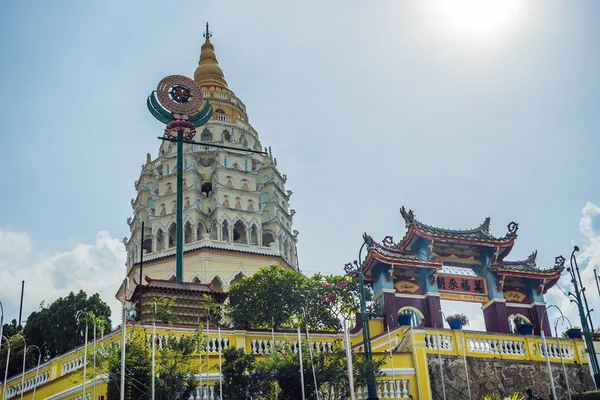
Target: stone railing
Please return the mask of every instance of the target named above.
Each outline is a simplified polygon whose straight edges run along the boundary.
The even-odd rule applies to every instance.
[[[575,356],[574,349],[572,345],[567,345],[561,344],[560,346],[556,343],[554,343],[547,341],[548,353],[549,358],[553,359],[560,359],[562,354],[562,358],[569,360],[574,360]],[[542,342],[538,343],[538,348],[541,355],[545,357],[545,350]]]
[[[480,357],[492,357],[497,355],[514,359],[541,361],[545,361],[545,354],[541,338],[537,336],[530,335],[508,334],[468,331],[463,331],[443,329],[438,331],[430,330],[421,331],[423,335],[423,339],[427,352],[435,354],[438,350],[438,339],[439,341],[439,350],[447,354],[462,355],[465,347],[467,356]],[[556,338],[547,338],[549,358],[554,362],[559,361],[561,357],[567,362],[586,362],[583,341],[560,338],[558,343]]]
[[[219,337],[213,337],[208,339],[207,344],[209,352],[218,352],[219,350],[223,351],[225,348],[229,347],[230,343],[229,339],[222,337],[219,344]],[[162,335],[156,335],[155,342],[156,349],[162,349],[163,345],[167,344],[169,340],[177,340],[178,336]],[[146,334],[146,344],[148,348],[152,346],[152,334]]]
[[[524,340],[513,340],[490,338],[466,337],[468,352],[473,353],[496,354],[503,355],[526,356],[526,348]]]
[[[19,395],[23,392],[24,393],[42,385],[48,382],[50,375],[50,371],[44,371],[38,375],[31,378],[25,380],[23,384],[23,390],[21,390],[21,384],[20,382],[17,384],[7,388],[6,393],[6,400],[13,398]]]
[[[73,359],[66,362],[62,364],[62,373],[63,375],[77,370],[83,367],[84,363],[84,359],[83,357],[79,357],[74,359]]]
[[[409,380],[405,379],[399,380],[385,380],[377,381],[377,397],[382,400],[393,399],[406,399],[411,398]],[[363,386],[355,389],[357,400],[368,398],[367,386]]]
[[[437,334],[425,333],[425,345],[427,349],[431,349],[436,350],[438,349],[438,339],[439,341],[439,349],[443,351],[443,350],[447,350],[451,351],[454,349],[453,342],[453,337],[451,336],[439,333]]]
[[[272,354],[272,344],[274,344],[276,350],[284,347],[285,346],[289,346],[295,355],[298,351],[298,344],[294,341],[286,341],[276,340],[274,341],[266,339],[251,339],[252,354]],[[334,349],[334,345],[333,342],[316,341],[311,340],[310,345],[314,351],[324,353],[333,353]]]
[[[378,398],[382,400],[401,399],[407,399],[412,398],[410,392],[410,383],[408,379],[399,379],[397,380],[378,380],[376,384]],[[218,398],[216,387],[217,383],[214,385],[205,385],[197,387],[195,391],[190,396],[187,400],[217,400]],[[368,393],[366,385],[355,388],[356,400],[363,400],[368,398]],[[329,385],[323,385],[321,389],[328,394],[325,398],[332,399],[346,400],[346,397],[336,396],[334,390],[329,391]],[[268,398],[260,395],[249,400],[265,400]]]

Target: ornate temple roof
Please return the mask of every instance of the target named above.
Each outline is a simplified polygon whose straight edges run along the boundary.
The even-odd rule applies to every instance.
[[[518,224],[512,221],[508,226],[508,233],[502,237],[495,237],[490,232],[490,219],[488,216],[482,224],[475,228],[471,229],[454,229],[440,228],[425,224],[417,220],[413,211],[411,210],[406,211],[406,207],[402,206],[400,212],[405,221],[406,227],[409,231],[405,237],[406,238],[412,227],[427,236],[433,236],[458,239],[463,239],[475,241],[504,242],[512,240],[517,237]]]
[[[199,85],[215,85],[227,87],[227,83],[224,78],[224,74],[218,63],[213,45],[210,41],[211,34],[207,22],[206,27],[206,32],[204,33],[205,41],[201,48],[199,64],[194,74],[194,81]]]
[[[537,264],[537,251],[535,251],[524,260],[522,260],[497,262],[490,267],[490,270],[498,271],[498,273],[506,275],[522,274],[533,275],[548,275],[553,276],[560,273],[564,270],[564,266],[560,265],[556,265],[552,268],[548,269],[541,269]]]

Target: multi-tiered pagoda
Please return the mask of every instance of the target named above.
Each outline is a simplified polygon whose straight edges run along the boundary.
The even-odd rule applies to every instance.
[[[200,144],[184,144],[183,175],[183,284],[175,282],[176,218],[176,168],[177,158],[176,143],[163,141],[155,158],[148,154],[139,179],[135,182],[136,198],[131,201],[134,214],[128,221],[131,233],[125,243],[127,251],[127,274],[130,284],[126,294],[126,284],[120,288],[117,297],[139,305],[137,311],[142,322],[152,320],[153,299],[160,297],[176,298],[175,313],[178,323],[196,323],[202,308],[202,294],[208,294],[220,300],[233,283],[265,266],[276,264],[298,271],[296,245],[298,232],[292,229],[294,210],[288,208],[292,192],[285,189],[286,175],[280,173],[269,149],[263,148],[256,130],[251,126],[245,105],[228,86],[217,60],[207,27],[198,65],[193,79],[213,108],[213,118],[201,129],[195,140],[201,143],[216,145],[211,147]]]

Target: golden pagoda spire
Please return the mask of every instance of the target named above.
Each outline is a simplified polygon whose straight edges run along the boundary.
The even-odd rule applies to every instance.
[[[203,35],[205,38],[205,43],[202,45],[199,64],[194,74],[194,81],[199,85],[217,85],[227,87],[227,83],[224,78],[224,74],[221,68],[219,67],[213,45],[210,41],[212,34],[209,30],[209,26],[207,21],[206,27],[206,31]]]

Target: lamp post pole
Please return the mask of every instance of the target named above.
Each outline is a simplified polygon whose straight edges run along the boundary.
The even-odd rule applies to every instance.
[[[446,400],[446,395],[444,379],[443,368],[441,356],[441,346],[440,342],[439,331],[437,325],[437,320],[436,323],[436,344],[438,356],[438,360],[440,367],[440,373],[442,388],[443,395],[443,399]],[[444,315],[442,310],[438,310],[438,312],[442,314],[442,316]]]
[[[560,344],[559,336],[557,330],[557,326],[559,321],[565,322],[564,321],[564,320],[568,320],[567,321],[572,328],[572,326],[568,318],[563,315],[561,310],[561,317],[557,318],[554,325],[555,329],[555,333],[557,344],[559,351],[563,372],[565,379],[567,391],[568,399],[571,400],[571,397],[569,381],[566,369],[564,362],[563,354],[561,345]]]
[[[86,382],[87,362],[87,354],[88,332],[88,322],[89,312],[78,310],[76,313],[77,325],[79,325],[79,321],[82,315],[86,317],[85,322],[85,326],[84,349],[84,358],[83,369],[84,367],[83,376],[83,381],[82,398],[85,399]]]
[[[368,396],[367,400],[378,400],[376,388],[376,383],[374,373],[372,369],[372,354],[369,321],[369,317],[366,308],[365,290],[363,272],[362,250],[368,243],[366,238],[359,251],[358,260],[353,261],[354,267],[350,263],[345,265],[345,269],[346,273],[356,276],[357,274],[359,279],[360,301],[361,314],[363,337],[363,345],[366,363],[368,367],[367,376],[367,386]]]
[[[152,326],[152,348],[151,367],[151,371],[152,375],[151,380],[151,400],[155,400],[155,356],[156,334],[155,324],[156,320],[156,302],[154,302],[154,310]]]
[[[303,370],[302,349],[301,346],[301,329],[299,320],[298,319],[295,321],[297,324],[298,346],[299,362],[300,368],[301,388],[302,400],[305,400],[304,375]]]
[[[39,375],[39,371],[41,359],[41,351],[38,346],[35,345],[32,345],[28,346],[28,350],[29,349],[33,347],[37,349],[38,351],[38,361],[36,369],[36,374],[34,380],[33,391],[32,396],[32,400],[35,400],[35,396],[37,385],[37,379]]]
[[[6,390],[7,376],[8,372],[9,362],[10,358],[11,344],[8,338],[7,338],[3,336],[1,338],[0,336],[0,341],[1,343],[2,339],[6,340],[8,347],[7,357],[6,361],[4,377],[3,384],[2,400],[3,400],[7,397],[5,396]]]
[[[579,314],[588,354],[589,361],[591,365],[597,390],[600,389],[600,367],[595,352],[591,335],[591,329],[592,329],[590,312],[585,295],[585,288],[582,283],[576,259],[575,254],[580,249],[575,245],[570,260],[570,267],[567,268],[567,272],[569,272],[574,289],[574,293],[569,292],[569,296],[572,297],[571,301],[577,304]],[[564,266],[565,259],[562,255],[555,258],[555,266]],[[584,310],[584,304],[588,312],[587,316]],[[590,322],[588,325],[588,317]]]
[[[544,351],[547,369],[550,382],[550,387],[553,398],[557,399],[556,392],[552,371],[551,365],[549,357],[548,347],[543,326],[544,324],[544,319],[547,315],[548,309],[552,308],[556,308],[560,311],[562,316],[560,308],[554,305],[549,305],[551,306],[546,307],[542,316],[540,323],[540,334],[543,344]],[[559,353],[560,351],[560,345],[559,347]]]
[[[2,340],[1,340],[3,336],[3,322],[4,314],[2,302],[0,300],[0,352],[2,348]]]
[[[312,348],[310,340],[308,325],[307,320],[307,314],[304,307],[301,307],[303,314],[305,325],[307,340],[311,362],[312,371],[315,389],[315,394],[318,400],[320,399],[319,394],[316,376],[316,372],[315,371],[313,357]]]
[[[23,399],[24,389],[23,391],[24,385],[25,368],[26,362],[26,358],[27,346],[25,337],[21,335],[14,335],[17,336],[21,336],[22,339],[24,344],[23,355],[22,374],[20,389],[21,393],[21,400]]]
[[[350,395],[350,400],[355,400],[354,385],[353,377],[352,354],[350,341],[349,336],[349,330],[348,319],[344,317],[344,334],[346,350],[347,364],[348,376]]]

